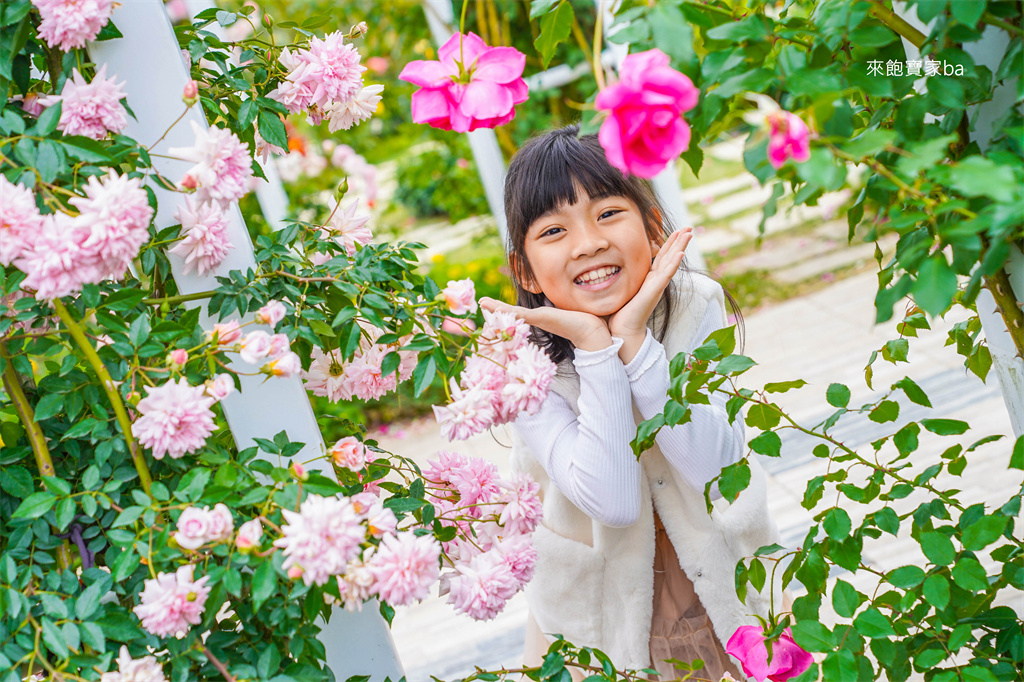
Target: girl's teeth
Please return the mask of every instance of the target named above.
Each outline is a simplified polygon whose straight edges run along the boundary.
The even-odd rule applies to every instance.
[[[576,279],[576,284],[597,284],[607,280],[618,272],[621,269],[617,267],[604,267],[588,272]]]

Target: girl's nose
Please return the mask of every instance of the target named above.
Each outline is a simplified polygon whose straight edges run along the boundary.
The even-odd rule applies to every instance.
[[[600,252],[608,248],[609,244],[607,239],[597,224],[589,224],[583,226],[577,230],[577,238],[574,244],[573,257],[577,258],[590,256]]]

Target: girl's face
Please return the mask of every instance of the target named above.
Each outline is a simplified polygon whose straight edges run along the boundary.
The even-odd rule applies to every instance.
[[[614,314],[635,296],[646,278],[657,247],[648,236],[640,210],[632,200],[622,196],[614,196],[593,200],[579,190],[577,203],[564,205],[537,219],[529,226],[522,251],[534,276],[523,283],[526,290],[536,294],[543,293],[556,308],[580,311],[603,317]]]

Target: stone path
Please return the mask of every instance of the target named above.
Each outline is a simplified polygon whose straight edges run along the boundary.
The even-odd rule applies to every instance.
[[[851,387],[853,406],[871,400],[908,373],[927,392],[937,409],[931,410],[901,400],[900,423],[925,416],[958,418],[969,422],[974,430],[960,439],[922,435],[920,449],[911,457],[917,473],[953,442],[971,442],[989,434],[1011,435],[1010,423],[993,374],[987,385],[965,371],[958,356],[944,345],[947,330],[957,321],[952,318],[934,321],[935,329],[910,342],[910,363],[893,366],[879,359],[874,365],[874,390],[867,388],[862,374],[870,353],[895,336],[894,323],[874,326],[875,275],[866,272],[835,283],[814,293],[757,311],[746,318],[747,341],[745,353],[760,363],[741,378],[741,385],[757,388],[766,382],[802,378],[810,383],[804,388],[777,396],[776,402],[800,423],[809,425],[819,422],[830,413],[822,397],[829,382],[839,381]],[[448,681],[471,672],[474,664],[488,668],[520,664],[525,631],[526,605],[520,594],[495,621],[480,623],[456,614],[438,597],[398,611],[392,631],[410,682],[427,682],[432,675]],[[800,504],[807,480],[823,472],[824,464],[809,453],[813,443],[797,432],[786,432],[782,457],[763,461],[769,473],[769,500],[785,546],[797,547],[812,520]],[[406,426],[400,438],[390,434],[379,438],[384,447],[424,462],[439,449],[456,449],[469,455],[486,457],[508,470],[508,435],[499,429],[453,447],[441,438],[434,424],[425,420]],[[1001,503],[1020,490],[1019,472],[1005,470],[1011,441],[1005,438],[974,451],[962,480],[956,482],[963,501]],[[883,571],[920,560],[916,542],[904,535],[867,546],[864,560]],[[833,435],[856,449],[894,430],[859,417],[839,422]],[[1001,601],[1024,613],[1024,597],[1018,592],[1001,595]],[[893,505],[900,513],[920,502],[908,498]],[[864,512],[843,502],[856,525]],[[869,588],[859,579],[854,584],[863,591]],[[884,446],[879,457],[892,454]]]

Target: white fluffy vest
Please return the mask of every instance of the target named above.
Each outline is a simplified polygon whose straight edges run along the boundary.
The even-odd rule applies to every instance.
[[[752,614],[767,615],[767,585],[762,595],[749,588],[746,604],[740,602],[734,590],[734,570],[739,559],[777,540],[777,531],[767,509],[765,473],[756,462],[751,461],[751,483],[732,505],[718,499],[712,514],[708,515],[702,492],[692,488],[677,474],[656,445],[642,455],[641,510],[637,524],[624,528],[611,528],[591,519],[558,491],[532,452],[513,431],[512,467],[530,473],[540,485],[545,517],[533,536],[538,555],[535,576],[525,590],[531,612],[543,633],[560,634],[576,645],[596,647],[608,654],[616,665],[637,668],[650,666],[649,641],[653,604],[653,568],[655,549],[654,508],[658,511],[684,571],[691,580],[723,645],[740,625],[757,624]],[[720,285],[705,276],[683,273],[676,278],[677,301],[664,342],[668,357],[690,350],[704,340],[693,337],[709,305],[718,307],[725,322],[724,296]],[[564,397],[576,412],[581,383],[570,362],[564,362],[551,388]],[[637,424],[642,419],[634,407]]]

